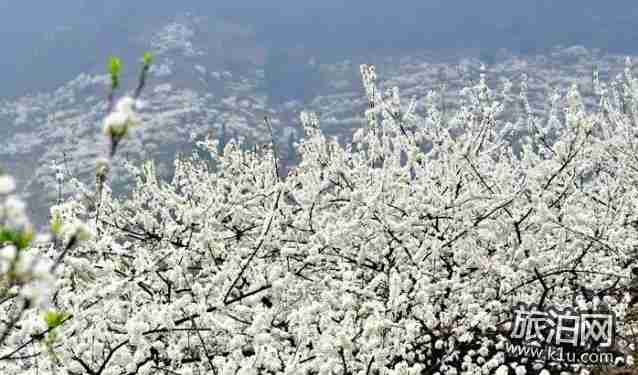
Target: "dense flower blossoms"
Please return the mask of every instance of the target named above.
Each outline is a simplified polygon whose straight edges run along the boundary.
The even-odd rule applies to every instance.
[[[566,364],[514,361],[506,356],[512,306],[520,302],[616,313],[619,331],[626,339],[632,329],[632,268],[636,267],[638,242],[638,179],[631,113],[601,96],[601,112],[587,112],[576,89],[552,100],[551,121],[539,122],[525,101],[525,85],[519,89],[520,115],[515,124],[500,121],[509,102],[511,86],[497,94],[487,86],[485,77],[461,92],[464,105],[458,113],[446,114],[430,105],[420,117],[415,100],[404,106],[397,89],[379,93],[373,67],[361,67],[368,102],[368,125],[356,133],[353,142],[344,146],[322,134],[317,114],[301,114],[305,135],[298,148],[302,162],[284,178],[279,175],[274,147],[248,148],[233,140],[220,151],[214,139],[199,144],[204,153],[176,160],[172,181],[160,181],[152,161],[130,168],[138,178],[131,196],[118,200],[105,188],[99,211],[82,199],[70,199],[53,210],[66,223],[95,222],[94,236],[70,250],[56,282],[53,306],[64,313],[51,321],[64,321],[46,355],[26,357],[43,347],[33,343],[18,351],[26,356],[0,364],[9,371],[26,368],[82,374],[408,374],[550,374],[583,370]],[[130,100],[114,109],[119,115],[104,121],[120,131],[133,112]],[[627,71],[625,97],[638,99],[634,77]],[[11,341],[19,347],[30,339],[22,330]],[[630,352],[630,345],[621,339],[616,348],[620,356]],[[425,101],[436,104],[434,92]]]

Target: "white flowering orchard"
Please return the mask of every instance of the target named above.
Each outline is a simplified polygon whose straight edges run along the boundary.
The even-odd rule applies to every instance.
[[[113,198],[105,182],[98,210],[84,199],[73,199],[54,208],[63,222],[86,221],[96,235],[68,251],[53,289],[50,307],[59,313],[55,339],[47,345],[29,338],[43,326],[38,314],[27,314],[9,340],[0,346],[0,366],[6,373],[115,375],[124,374],[367,374],[551,374],[577,370],[561,364],[514,362],[505,358],[511,308],[517,303],[614,311],[618,325],[618,351],[623,351],[631,337],[632,275],[638,243],[638,149],[638,83],[628,69],[617,85],[595,81],[601,104],[588,113],[575,88],[564,97],[554,97],[548,118],[536,118],[527,105],[524,86],[518,99],[519,117],[515,123],[505,123],[502,114],[509,102],[486,86],[485,79],[462,91],[464,106],[452,115],[430,105],[422,113],[416,101],[404,106],[398,91],[380,92],[373,67],[361,66],[369,105],[367,126],[356,133],[352,143],[344,146],[322,134],[316,114],[302,113],[305,136],[298,149],[302,162],[283,178],[272,147],[250,152],[231,140],[220,155],[213,139],[200,145],[208,155],[176,160],[173,181],[159,180],[151,161],[135,169],[138,183],[129,197]],[[523,134],[517,143],[511,137]]]

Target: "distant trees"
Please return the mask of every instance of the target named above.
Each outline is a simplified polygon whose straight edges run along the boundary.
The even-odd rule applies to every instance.
[[[112,197],[107,178],[102,180],[99,196],[80,186],[78,196],[54,207],[56,223],[87,222],[95,235],[67,251],[47,306],[24,306],[26,315],[9,330],[0,348],[0,368],[7,373],[57,373],[102,375],[121,374],[547,374],[569,369],[565,365],[508,360],[505,351],[512,306],[521,301],[535,306],[575,307],[581,311],[613,310],[618,318],[617,351],[627,351],[632,337],[631,271],[637,264],[638,182],[636,158],[638,83],[629,68],[619,84],[594,83],[601,102],[598,111],[588,113],[575,87],[564,97],[554,97],[546,120],[535,117],[531,111],[522,111],[516,123],[503,123],[499,115],[509,102],[486,85],[485,76],[461,92],[462,107],[443,124],[440,110],[433,104],[417,115],[416,102],[404,103],[397,89],[379,93],[374,67],[363,65],[361,71],[369,107],[366,126],[356,132],[352,143],[343,146],[323,135],[317,115],[301,114],[305,137],[297,150],[301,161],[284,179],[277,172],[278,159],[272,144],[246,151],[233,139],[220,150],[215,139],[198,144],[211,155],[211,162],[194,157],[176,160],[173,181],[160,181],[152,162],[130,167],[137,177],[133,193],[123,199]],[[54,339],[43,340],[43,321],[56,331]],[[525,133],[517,153],[508,134]],[[617,87],[626,85],[625,111],[621,109]],[[15,301],[0,300],[1,311],[16,309]],[[524,89],[518,99],[528,109]],[[49,244],[49,252],[59,255],[59,247]]]

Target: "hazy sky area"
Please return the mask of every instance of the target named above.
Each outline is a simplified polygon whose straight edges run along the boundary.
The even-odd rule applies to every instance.
[[[48,1],[36,0],[0,0],[0,39],[4,52],[0,65],[0,97],[10,97],[34,91],[49,89],[85,71],[95,70],[109,54],[123,51],[148,27],[162,23],[186,12],[204,16],[228,18],[239,24],[250,26],[256,33],[256,40],[271,51],[300,45],[325,59],[342,58],[383,50],[480,48],[488,51],[503,47],[520,52],[536,52],[559,44],[566,45],[580,44],[616,52],[630,52],[638,50],[638,1],[616,0],[611,2],[574,0],[493,1],[425,0],[382,1],[340,0],[305,1],[299,0],[245,0],[187,1],[111,0],[107,1],[81,0]]]

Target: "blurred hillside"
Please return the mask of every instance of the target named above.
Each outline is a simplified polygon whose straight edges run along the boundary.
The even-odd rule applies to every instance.
[[[290,163],[295,161],[293,146],[302,134],[298,118],[301,110],[314,110],[320,114],[323,128],[328,135],[347,141],[355,129],[363,124],[362,114],[366,106],[359,75],[359,63],[377,64],[382,88],[399,87],[405,98],[423,98],[432,90],[439,94],[439,104],[450,117],[458,103],[460,89],[479,79],[479,67],[484,64],[489,83],[495,90],[502,90],[504,78],[513,81],[515,94],[524,72],[529,78],[530,100],[538,116],[544,116],[548,108],[548,94],[555,90],[564,91],[573,83],[577,83],[591,106],[597,104],[591,94],[591,76],[593,65],[598,66],[603,79],[621,72],[624,67],[624,56],[578,46],[556,47],[541,53],[524,55],[503,49],[487,55],[483,49],[465,49],[444,53],[439,50],[415,50],[401,53],[361,53],[348,59],[334,61],[315,54],[313,50],[302,45],[275,51],[260,43],[257,30],[228,20],[183,13],[156,27],[147,26],[129,37],[130,48],[110,51],[121,56],[125,62],[123,82],[124,90],[132,90],[136,83],[141,52],[151,50],[157,55],[143,98],[145,104],[141,112],[144,124],[122,144],[112,182],[118,190],[132,180],[122,167],[124,160],[134,162],[150,158],[156,160],[163,176],[170,176],[175,154],[191,154],[195,143],[209,137],[220,139],[222,145],[231,138],[244,138],[248,144],[269,142],[264,116],[271,117],[282,155]],[[106,53],[103,60],[54,89],[0,101],[0,163],[18,177],[25,196],[32,201],[35,215],[45,222],[49,207],[55,200],[54,163],[63,165],[67,182],[73,176],[92,184],[94,163],[105,147],[100,125],[106,108],[107,77],[105,73]],[[517,103],[512,103],[507,114],[515,123],[517,116]],[[421,100],[416,111],[423,111],[425,102]],[[71,190],[66,184],[63,193],[68,194]]]

